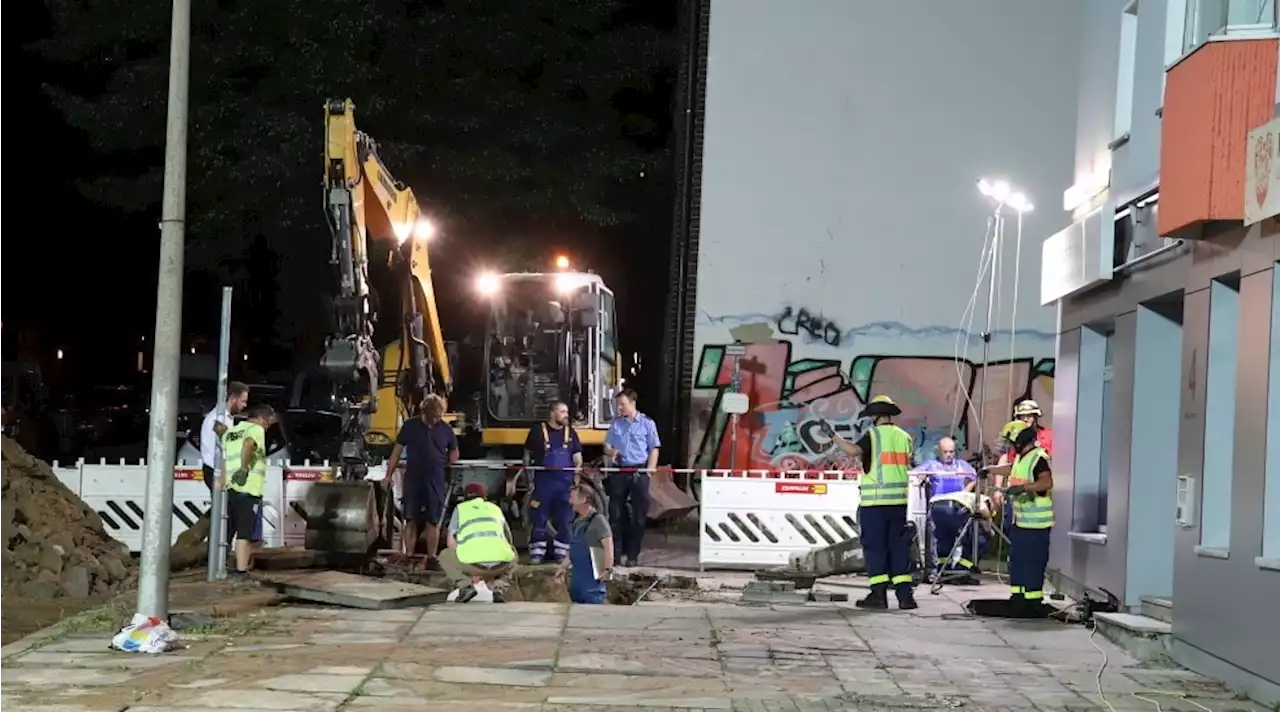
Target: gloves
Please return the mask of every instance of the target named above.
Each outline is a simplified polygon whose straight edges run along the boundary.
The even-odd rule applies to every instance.
[[[1025,489],[1024,485],[1012,485],[1006,489],[1006,493],[1010,496],[1017,496],[1025,493]]]
[[[829,438],[834,438],[836,434],[833,428],[828,421],[822,420],[819,425],[819,431],[825,436]]]
[[[241,468],[234,473],[231,478],[231,482],[240,487],[246,483],[249,472],[248,468]]]

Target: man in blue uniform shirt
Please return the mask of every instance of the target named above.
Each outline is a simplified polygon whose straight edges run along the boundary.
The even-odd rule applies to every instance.
[[[637,393],[631,389],[624,389],[616,398],[619,416],[612,420],[604,445],[604,453],[615,465],[632,471],[611,473],[605,481],[606,493],[609,498],[609,517],[612,528],[615,559],[625,566],[637,566],[650,503],[650,472],[656,469],[660,444],[655,422],[636,408]]]
[[[526,467],[534,465],[532,480],[533,490],[530,498],[531,526],[529,549],[531,564],[539,564],[548,558],[548,522],[555,530],[551,560],[560,561],[568,554],[573,511],[569,501],[575,470],[582,466],[582,447],[578,436],[570,424],[568,405],[559,401],[552,405],[547,421],[531,428],[526,438],[524,460]]]

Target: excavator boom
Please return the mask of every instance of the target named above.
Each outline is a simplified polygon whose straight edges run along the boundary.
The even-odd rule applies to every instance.
[[[410,413],[427,393],[450,394],[453,378],[440,325],[431,276],[428,245],[436,229],[423,213],[413,190],[393,177],[379,156],[376,142],[356,128],[352,100],[329,100],[325,105],[325,204],[333,237],[331,261],[337,272],[338,291],[333,302],[334,327],[321,365],[338,385],[344,412],[341,454],[343,479],[361,479],[369,461],[365,442],[373,414],[381,407],[400,405]],[[400,404],[379,403],[380,367],[378,351],[374,343],[374,330],[379,314],[379,301],[369,279],[369,240],[394,239],[391,260],[400,289],[401,328],[408,378],[395,386]]]

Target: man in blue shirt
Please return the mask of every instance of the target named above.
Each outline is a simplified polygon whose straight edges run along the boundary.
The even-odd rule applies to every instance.
[[[459,445],[451,426],[443,420],[445,400],[436,394],[428,394],[421,407],[419,416],[406,421],[402,426],[388,462],[388,473],[395,473],[406,448],[412,451],[413,457],[407,460],[407,466],[401,489],[401,505],[403,520],[402,536],[405,554],[411,557],[415,554],[417,539],[425,530],[428,566],[432,566],[439,551],[440,526],[447,498],[446,469],[459,459]]]
[[[976,487],[977,475],[973,467],[966,461],[957,457],[957,445],[953,438],[945,437],[939,441],[935,458],[922,463],[915,471],[928,475],[929,515],[933,528],[934,561],[950,555],[970,514],[970,509],[965,503],[973,498],[953,496],[962,492],[972,492]],[[971,574],[977,572],[976,563],[967,558],[972,554],[971,530],[961,543],[961,559],[957,562],[950,562],[946,565],[948,570],[966,573],[965,577],[952,582],[963,584],[976,584],[977,580],[971,578]],[[987,537],[982,533],[979,541],[980,549],[985,546]]]
[[[568,405],[562,402],[552,404],[547,421],[531,428],[526,438],[524,458],[524,465],[534,467],[532,478],[533,490],[530,498],[531,524],[529,551],[531,564],[541,564],[547,557],[549,520],[555,530],[552,561],[560,561],[568,554],[570,547],[570,528],[573,521],[573,510],[570,504],[570,490],[574,482],[575,469],[582,465],[582,447],[578,436],[570,424]]]
[[[604,455],[617,467],[640,470],[612,473],[605,479],[606,492],[609,498],[609,517],[613,531],[614,559],[624,566],[637,566],[650,503],[650,472],[656,468],[660,443],[655,421],[637,410],[636,402],[637,394],[633,389],[625,389],[616,396],[619,415],[612,421],[604,443]]]

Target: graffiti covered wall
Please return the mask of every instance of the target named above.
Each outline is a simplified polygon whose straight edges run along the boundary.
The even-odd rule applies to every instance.
[[[832,464],[832,449],[814,427],[823,418],[852,438],[865,426],[855,419],[867,399],[882,392],[898,401],[905,411],[901,419],[927,453],[943,435],[954,433],[967,451],[992,443],[1018,397],[1035,397],[1047,411],[1052,403],[1056,313],[1039,304],[1040,243],[1070,223],[1057,200],[1074,176],[1081,9],[1073,2],[976,0],[964,2],[711,0],[698,222],[695,342],[687,460],[702,466],[796,467]],[[1037,204],[1033,211],[1010,217],[999,240],[993,240],[992,205],[977,191],[978,178],[1009,181]],[[735,342],[747,345],[738,369],[753,412],[740,419],[735,452],[716,399],[732,379],[734,359],[723,348]],[[993,286],[979,278],[980,263],[998,265]],[[988,356],[982,354],[989,301],[993,305]],[[912,40],[873,28],[913,27]]]
[[[770,322],[745,323],[728,329],[725,340],[703,344],[696,362],[692,428],[693,466],[777,469],[842,469],[854,467],[821,431],[819,424],[825,420],[845,439],[857,440],[870,422],[857,416],[874,395],[889,395],[904,411],[895,421],[912,433],[921,458],[930,457],[941,437],[955,436],[961,451],[978,452],[983,445],[995,448],[1000,428],[1008,421],[1012,402],[1032,397],[1046,408],[1045,424],[1051,426],[1054,375],[1053,334],[1030,330],[994,335],[987,364],[982,363],[980,336],[942,328],[913,331],[891,323],[845,332],[823,319],[813,319],[811,329],[802,324],[789,335],[786,324],[795,324],[796,310],[784,309]],[[730,417],[719,410],[720,396],[733,385],[736,367],[739,390],[748,395],[753,410],[740,418],[735,440],[730,427]],[[947,339],[961,346],[945,356],[927,347]],[[745,318],[729,318],[706,326],[708,331]],[[736,356],[727,346],[740,343],[746,352]],[[823,354],[814,354],[813,341],[821,343]]]

